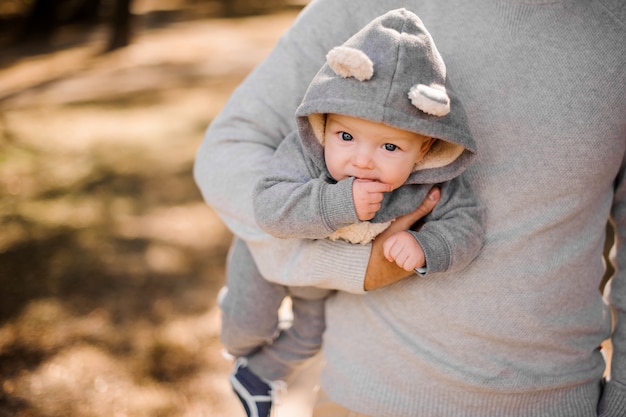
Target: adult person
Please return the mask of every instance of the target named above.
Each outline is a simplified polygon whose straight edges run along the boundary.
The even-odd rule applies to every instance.
[[[626,271],[626,251],[623,244],[626,233],[626,8],[623,1],[450,0],[375,1],[315,0],[308,5],[263,63],[242,83],[208,131],[197,157],[195,176],[206,199],[238,237],[247,244],[264,278],[286,285],[311,285],[341,290],[327,300],[320,401],[313,415],[353,415],[370,416],[455,416],[614,417],[626,415]],[[429,29],[448,68],[447,84],[454,85],[466,112],[480,155],[464,174],[486,207],[484,248],[472,264],[457,271],[402,279],[402,270],[381,259],[385,233],[365,247],[340,242],[273,239],[255,226],[251,192],[280,141],[295,128],[292,116],[328,50],[341,43],[373,17],[402,6],[417,14]],[[605,293],[614,316],[598,290],[605,268],[602,257],[606,221],[611,218],[616,228],[615,274]],[[611,380],[603,384],[604,359],[598,345],[610,335],[613,347]]]
[[[482,245],[482,209],[470,186],[460,175],[474,159],[475,147],[462,106],[445,86],[446,68],[428,31],[418,16],[405,9],[394,9],[371,21],[343,44],[329,51],[326,62],[311,82],[297,113],[298,129],[281,142],[254,192],[253,203],[257,222],[262,229],[277,238],[340,239],[356,244],[368,244],[398,217],[413,212],[435,184],[440,187],[442,199],[419,230],[401,230],[384,241],[384,255],[405,270],[423,274],[441,272],[467,264],[478,254]],[[229,253],[227,268],[227,289],[220,298],[221,316],[221,340],[227,352],[237,358],[230,381],[249,417],[267,417],[271,414],[273,396],[294,368],[314,355],[321,344],[324,328],[325,298],[333,292],[315,287],[285,287],[265,280],[254,268],[255,262],[245,251],[234,250]],[[279,329],[278,310],[287,293],[291,300],[293,320],[289,329]]]

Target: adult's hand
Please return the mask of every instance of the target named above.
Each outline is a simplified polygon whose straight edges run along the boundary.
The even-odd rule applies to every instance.
[[[384,257],[383,245],[386,239],[392,235],[400,231],[409,229],[413,224],[431,212],[440,199],[441,194],[439,188],[435,187],[429,191],[426,198],[416,210],[406,215],[399,217],[391,224],[389,228],[375,238],[373,242],[364,282],[364,289],[367,291],[382,287],[398,281],[408,276],[406,271],[397,266],[395,262],[390,262]],[[415,276],[414,273],[409,276]]]

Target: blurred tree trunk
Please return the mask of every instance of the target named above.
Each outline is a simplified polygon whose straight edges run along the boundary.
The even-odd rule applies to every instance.
[[[35,0],[26,19],[20,35],[21,40],[50,40],[57,26],[57,2],[54,0]]]
[[[107,51],[112,51],[126,46],[130,43],[131,33],[131,12],[130,12],[132,0],[115,0],[115,4],[111,24],[111,36],[107,47]]]
[[[225,17],[232,17],[237,15],[238,5],[238,1],[236,0],[220,0],[221,8],[221,15]]]
[[[100,9],[102,4],[102,0],[82,0],[67,20],[71,22],[94,23],[97,22],[100,14]]]

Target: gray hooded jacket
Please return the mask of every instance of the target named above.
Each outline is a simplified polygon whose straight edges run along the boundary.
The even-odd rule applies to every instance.
[[[445,271],[454,266],[463,267],[476,256],[482,244],[482,208],[467,183],[460,175],[475,157],[476,147],[466,122],[465,113],[451,86],[446,84],[446,69],[430,35],[419,18],[404,8],[389,12],[371,22],[342,45],[330,50],[327,61],[312,81],[303,100],[296,113],[298,130],[292,133],[281,143],[254,193],[254,205],[257,222],[267,232],[279,238],[343,239],[355,243],[368,243],[397,217],[409,213],[418,207],[432,187],[437,184],[441,186],[442,198],[419,232],[411,232],[423,248],[429,273]],[[404,185],[385,195],[381,208],[370,222],[359,222],[352,198],[352,178],[336,181],[330,175],[324,161],[323,139],[325,114],[336,113],[369,120],[437,139],[424,159],[418,163]]]

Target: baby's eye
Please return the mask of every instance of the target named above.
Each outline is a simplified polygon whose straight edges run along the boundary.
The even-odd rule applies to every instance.
[[[388,143],[384,145],[385,150],[393,152],[394,151],[399,148],[395,145],[390,143]]]
[[[339,134],[341,139],[344,141],[351,141],[353,140],[353,136],[350,134],[346,132],[340,132]]]

